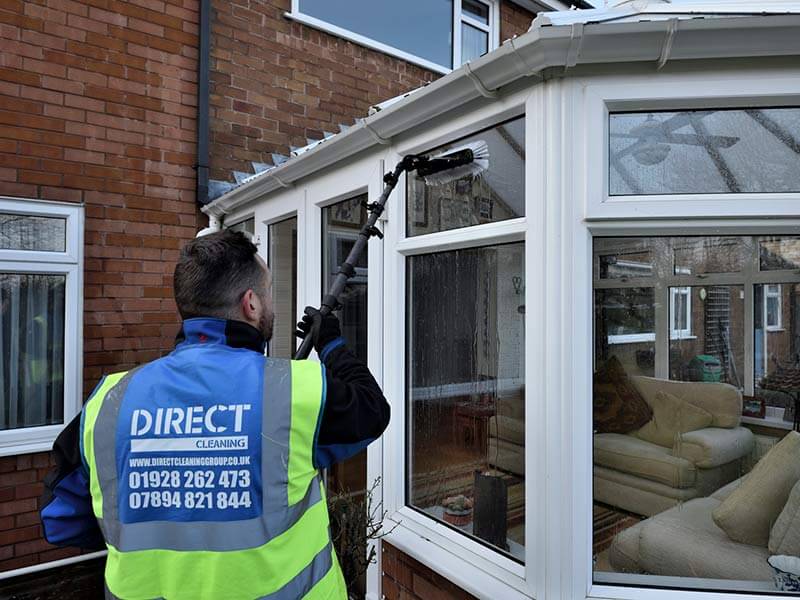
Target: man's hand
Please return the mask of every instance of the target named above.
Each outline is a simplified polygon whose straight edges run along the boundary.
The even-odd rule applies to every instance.
[[[309,306],[305,308],[302,320],[297,323],[297,329],[296,334],[299,338],[304,339],[310,334],[313,341],[314,348],[318,354],[322,352],[326,345],[337,338],[341,337],[341,330],[339,320],[333,312],[323,317],[319,310],[313,307]]]

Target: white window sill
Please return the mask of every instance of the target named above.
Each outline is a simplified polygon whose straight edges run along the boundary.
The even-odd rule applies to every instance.
[[[793,423],[781,419],[777,419],[773,417],[768,417],[762,418],[747,416],[743,416],[740,421],[745,424],[755,425],[777,429],[791,431],[793,428]]]
[[[8,430],[0,432],[0,457],[5,456],[19,455],[50,451],[57,436],[65,426],[64,424]]]
[[[284,16],[289,19],[355,43],[377,51],[406,61],[441,74],[448,74],[452,69],[445,67],[382,43],[340,27],[298,12],[285,12]]]
[[[768,332],[782,332],[786,331],[786,329],[782,327],[778,326],[774,327],[767,327],[766,330]]]

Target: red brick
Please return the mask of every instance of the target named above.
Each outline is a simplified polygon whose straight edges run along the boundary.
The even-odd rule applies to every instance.
[[[14,552],[15,556],[20,557],[53,549],[53,546],[51,545],[43,539],[37,539],[37,540],[21,542],[14,545]]]
[[[32,526],[24,527],[20,527],[13,529],[0,532],[0,546],[12,545],[19,542],[23,542],[39,538],[40,533],[38,524]]]
[[[0,503],[0,516],[10,515],[32,511],[36,509],[36,503],[35,499],[26,499],[22,500],[16,500],[8,502]]]

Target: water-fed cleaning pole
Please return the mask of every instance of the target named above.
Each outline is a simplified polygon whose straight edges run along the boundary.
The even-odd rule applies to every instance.
[[[441,156],[433,158],[425,155],[407,155],[397,164],[393,171],[386,173],[383,178],[384,188],[380,196],[375,202],[366,204],[369,214],[368,218],[346,259],[340,266],[329,291],[322,299],[320,311],[323,317],[338,309],[340,305],[338,298],[343,291],[348,280],[355,275],[355,267],[370,238],[376,236],[382,239],[383,235],[376,225],[378,219],[383,212],[389,196],[396,186],[402,173],[416,171],[420,177],[440,183],[444,181],[440,174],[446,171],[457,177],[476,174],[485,169],[488,162],[488,155],[485,143],[453,151]],[[295,355],[295,359],[307,359],[313,346],[313,331],[308,331]],[[468,171],[462,170],[469,165]]]

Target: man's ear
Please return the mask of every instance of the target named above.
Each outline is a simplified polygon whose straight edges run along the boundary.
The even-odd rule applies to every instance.
[[[240,308],[245,321],[249,323],[258,323],[262,308],[260,300],[252,289],[248,289],[243,296],[240,304]]]

